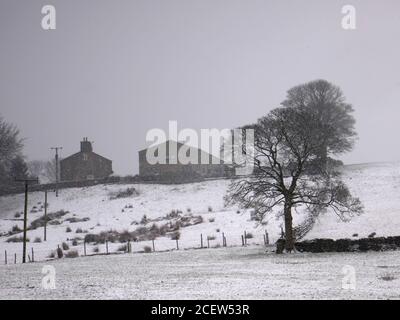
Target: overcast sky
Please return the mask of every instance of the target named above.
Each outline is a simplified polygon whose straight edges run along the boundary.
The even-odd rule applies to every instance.
[[[86,136],[94,142],[94,151],[113,160],[114,172],[121,174],[138,173],[137,151],[145,146],[146,131],[153,128],[168,128],[168,120],[177,120],[180,128],[228,128],[252,122],[278,105],[285,97],[285,92],[295,85],[322,77],[340,86],[348,100],[354,106],[359,140],[353,152],[341,158],[347,163],[355,163],[400,160],[399,135],[400,67],[400,0],[351,1],[213,0],[108,0],[76,1],[0,0],[0,113],[6,120],[16,124],[25,138],[25,153],[29,159],[47,159],[53,156],[50,146],[62,145],[64,157],[78,151],[81,138]],[[357,29],[349,31],[341,28],[341,7],[346,4],[355,5],[357,12]],[[41,28],[41,7],[50,3],[56,7],[57,30],[45,31]]]

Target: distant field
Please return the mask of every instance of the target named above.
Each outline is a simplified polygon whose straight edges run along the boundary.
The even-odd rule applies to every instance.
[[[262,248],[254,246],[245,248],[228,248],[178,251],[162,253],[133,254],[87,257],[46,262],[0,266],[0,299],[186,299],[377,299],[400,299],[400,252],[329,254],[296,254],[278,255],[271,253],[266,254]],[[47,264],[54,266],[56,271],[56,290],[44,290],[41,285],[42,267]],[[342,290],[343,268],[346,264],[354,267],[356,272],[356,290]]]

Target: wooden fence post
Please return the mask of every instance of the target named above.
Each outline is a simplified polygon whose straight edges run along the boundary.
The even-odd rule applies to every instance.
[[[241,234],[242,246],[244,246],[245,245],[244,238],[243,234],[242,236]]]
[[[18,263],[17,262],[17,255],[15,252],[14,257],[14,264]]]
[[[269,245],[269,235],[266,229],[265,231],[266,245]]]
[[[209,236],[208,238],[207,236],[207,247],[210,248]]]
[[[222,247],[226,246],[224,244],[224,240],[225,236],[224,235],[224,231],[222,234]]]
[[[5,265],[7,265],[7,250],[5,250]]]
[[[201,233],[201,248],[203,248],[203,236]]]
[[[224,235],[224,246],[227,247],[226,237]]]
[[[265,247],[267,245],[266,240],[266,236],[264,233],[263,237],[264,241],[264,242]]]
[[[84,256],[86,256],[86,241],[84,238]]]
[[[106,254],[108,255],[109,254],[108,245],[108,240],[106,240]]]
[[[179,246],[178,239],[176,239],[176,249],[179,250]]]
[[[127,249],[127,253],[130,253],[130,240],[128,240]]]
[[[247,245],[247,235],[245,230],[244,233],[244,244]]]
[[[31,250],[32,254],[32,262],[34,262],[34,250],[32,246]]]
[[[153,252],[155,252],[155,243],[153,238],[152,241]]]

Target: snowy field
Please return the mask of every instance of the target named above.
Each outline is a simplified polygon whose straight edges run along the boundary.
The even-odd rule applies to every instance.
[[[271,242],[275,241],[280,235],[281,220],[272,215],[267,219],[263,225],[251,220],[249,211],[237,213],[237,208],[225,208],[223,199],[230,180],[216,180],[204,182],[180,185],[148,185],[144,184],[126,185],[101,185],[85,188],[61,190],[59,198],[49,192],[49,213],[64,209],[69,213],[59,219],[60,225],[48,225],[47,242],[43,242],[43,227],[28,231],[28,251],[35,250],[35,260],[43,260],[63,242],[67,243],[71,249],[83,254],[83,241],[78,240],[78,245],[73,247],[71,239],[84,237],[86,233],[77,233],[78,228],[93,234],[112,229],[120,232],[125,230],[132,231],[142,226],[149,228],[154,222],[140,224],[143,214],[149,219],[161,219],[174,210],[181,210],[183,215],[202,216],[203,223],[181,229],[180,248],[196,248],[200,246],[200,235],[203,235],[204,245],[207,245],[206,238],[211,236],[210,247],[222,245],[222,233],[225,234],[228,246],[241,245],[241,236],[244,231],[252,233],[253,238],[248,240],[248,244],[262,244],[265,230],[268,231]],[[361,199],[365,207],[365,214],[353,218],[350,222],[343,222],[330,212],[321,215],[314,228],[306,238],[353,238],[354,233],[361,237],[366,237],[373,232],[378,236],[400,235],[400,163],[381,163],[377,164],[353,165],[344,167],[344,179],[353,193]],[[5,235],[15,226],[22,229],[21,217],[16,220],[15,213],[23,211],[23,195],[0,197],[0,236],[0,264],[4,263],[4,255],[6,249],[11,261],[17,256],[17,263],[21,260],[22,243],[6,243],[10,236]],[[34,192],[29,195],[29,205],[28,224],[43,215],[43,192]],[[155,245],[157,251],[172,250],[177,244],[167,236],[156,238]],[[110,200],[110,195],[133,186],[140,194],[126,198]],[[153,245],[148,240],[133,244],[132,251],[142,251],[144,247]],[[92,253],[96,246],[100,253],[105,252],[105,245],[94,246],[88,244],[87,253]],[[109,252],[115,252],[121,244],[117,243],[109,243]],[[88,218],[83,222],[68,222],[72,219]],[[159,225],[170,221],[166,219],[154,223]],[[301,218],[294,214],[294,224]],[[35,238],[40,238],[40,243],[33,242]],[[66,232],[69,227],[72,232]]]
[[[22,220],[15,215],[23,210],[23,195],[0,197],[0,280],[0,298],[25,298],[73,299],[77,298],[194,299],[262,299],[307,298],[346,299],[350,298],[395,299],[400,298],[400,252],[329,254],[291,254],[280,256],[271,253],[265,254],[262,237],[267,229],[272,244],[279,237],[281,220],[271,215],[263,225],[250,219],[250,212],[224,206],[223,199],[230,180],[215,180],[205,182],[180,185],[101,185],[85,188],[61,190],[58,199],[53,193],[49,194],[49,213],[66,210],[67,214],[58,219],[58,225],[48,225],[47,242],[43,242],[43,227],[28,231],[28,254],[34,249],[36,263],[21,265],[22,243],[9,243],[7,233],[16,226],[22,229]],[[350,222],[343,222],[330,212],[322,214],[307,238],[363,238],[374,232],[379,236],[400,235],[400,163],[382,163],[349,166],[343,167],[344,179],[354,195],[360,197],[365,207],[365,214],[353,218]],[[179,251],[176,250],[176,242],[167,235],[156,238],[154,253],[141,253],[145,246],[152,246],[151,240],[132,243],[133,254],[103,255],[84,257],[83,241],[78,239],[76,247],[71,243],[73,238],[82,239],[86,233],[97,233],[111,229],[119,231],[132,231],[140,227],[150,228],[153,223],[164,224],[172,220],[166,217],[173,210],[180,210],[183,216],[201,216],[204,222],[180,229]],[[43,192],[34,192],[29,195],[28,225],[43,214]],[[47,264],[54,265],[57,273],[57,289],[48,291],[41,288],[42,267]],[[342,268],[347,265],[354,266],[357,278],[356,290],[342,290]],[[74,250],[78,251],[80,258],[47,261],[48,255],[64,242],[70,246],[64,253]],[[137,195],[111,200],[112,196],[132,186],[138,191]],[[106,250],[105,244],[87,244],[87,253],[92,255],[96,248],[103,254]],[[248,240],[249,247],[241,247],[241,236],[245,230],[254,236]],[[194,250],[200,247],[200,234],[207,246],[206,237],[211,236],[210,249]],[[109,243],[109,253],[116,253],[122,243]],[[220,248],[223,232],[227,240],[228,248]],[[150,222],[140,222],[145,214]],[[87,221],[74,222],[70,219],[83,219]],[[302,217],[294,215],[294,223]],[[8,265],[4,265],[7,250]],[[40,238],[41,242],[34,242],[34,238]],[[14,265],[15,254],[18,259]]]
[[[100,256],[58,260],[46,263],[54,266],[56,273],[56,288],[52,290],[42,288],[42,268],[46,262],[0,266],[0,298],[5,299],[400,299],[400,252],[329,254],[299,254],[277,255],[273,253],[266,254],[264,248],[253,246],[244,248],[229,248],[174,251],[176,252]],[[356,273],[355,289],[342,289],[342,282],[344,275],[342,271],[345,265],[353,266]]]

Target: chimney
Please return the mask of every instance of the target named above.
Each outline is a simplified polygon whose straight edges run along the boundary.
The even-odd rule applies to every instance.
[[[87,137],[85,137],[84,137],[82,142],[81,140],[81,152],[86,152],[84,153],[92,152],[93,148],[92,150],[92,145],[90,141],[89,142]]]

